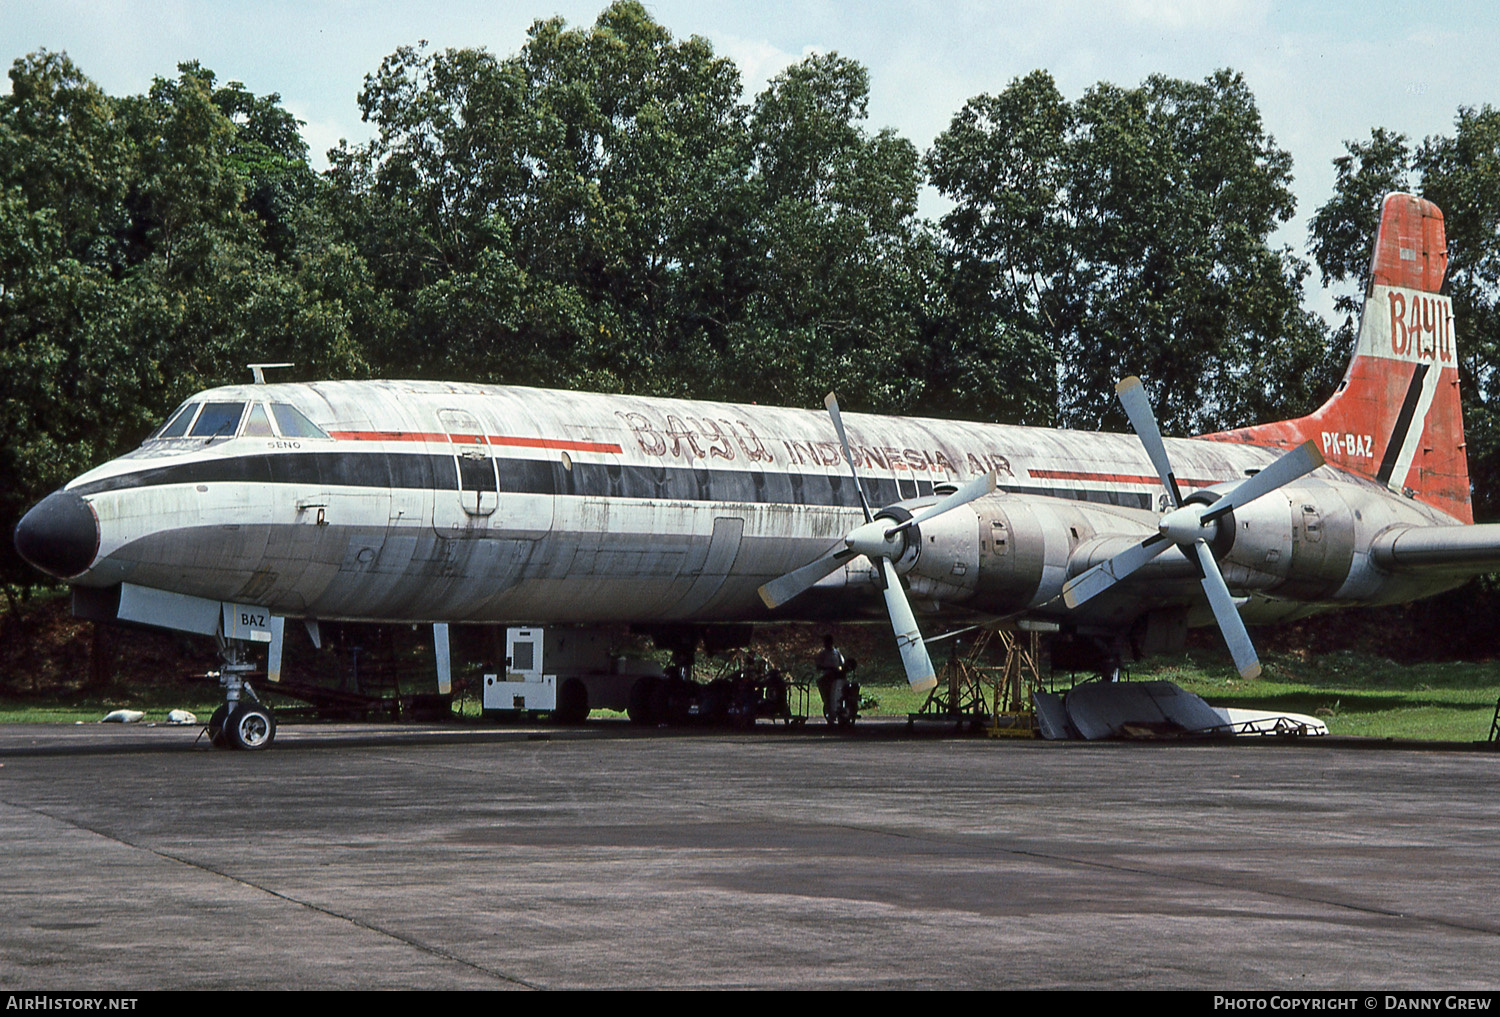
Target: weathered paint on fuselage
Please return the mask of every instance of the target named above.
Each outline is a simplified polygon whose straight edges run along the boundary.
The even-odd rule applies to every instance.
[[[100,549],[91,569],[71,581],[97,587],[126,582],[324,619],[554,623],[752,620],[770,616],[755,592],[761,584],[814,559],[863,519],[828,417],[819,411],[460,384],[376,381],[232,386],[201,393],[195,400],[290,402],[332,437],[155,440],[72,481],[99,520]],[[921,504],[939,486],[995,470],[1000,491],[922,526],[922,550],[901,561],[918,609],[1066,616],[1059,594],[1065,579],[1153,531],[1166,495],[1134,436],[851,414],[844,417],[872,505]],[[1371,540],[1390,526],[1453,523],[1443,513],[1345,472],[1325,468],[1241,510],[1222,566],[1228,583],[1251,596],[1246,620],[1272,620],[1331,604],[1387,602],[1432,593],[1455,581],[1384,576],[1367,559]],[[1167,441],[1185,494],[1235,480],[1270,463],[1280,450],[1216,441]],[[1081,619],[1114,626],[1155,607],[1201,599],[1188,564],[1174,551],[1145,573],[1150,593],[1121,591],[1088,604]],[[814,618],[880,607],[862,557],[779,611],[777,617]]]

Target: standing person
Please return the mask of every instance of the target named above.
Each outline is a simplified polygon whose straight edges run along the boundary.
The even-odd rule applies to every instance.
[[[825,717],[830,724],[834,723],[834,717],[837,701],[843,690],[835,687],[843,678],[846,661],[843,654],[833,643],[833,636],[824,635],[824,649],[817,656],[814,662],[820,673],[818,684]]]

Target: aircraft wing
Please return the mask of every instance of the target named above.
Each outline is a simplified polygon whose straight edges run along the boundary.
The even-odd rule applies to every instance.
[[[1372,542],[1370,553],[1375,564],[1388,571],[1402,573],[1432,573],[1477,574],[1500,569],[1500,523],[1427,527],[1397,527],[1383,533]]]

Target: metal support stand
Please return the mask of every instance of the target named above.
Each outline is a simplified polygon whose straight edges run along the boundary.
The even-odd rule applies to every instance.
[[[937,686],[933,688],[919,711],[908,715],[908,728],[918,721],[952,723],[957,730],[977,730],[987,721],[989,714],[983,683],[985,669],[979,662],[992,634],[991,630],[982,630],[967,652],[960,657],[956,641],[953,653],[943,668]]]
[[[980,631],[967,651],[961,657],[956,650],[944,668],[945,681],[941,680],[919,712],[908,716],[909,726],[917,720],[946,720],[960,729],[983,730],[994,736],[1034,737],[1037,729],[1032,693],[1041,683],[1039,668],[1040,637],[1036,631],[1017,632],[1006,629],[988,628]],[[996,640],[1004,655],[1001,664],[986,663],[986,657]]]
[[[996,683],[994,698],[995,708],[988,731],[993,736],[1035,737],[1037,730],[1033,693],[1041,684],[1039,665],[1040,637],[1036,631],[1021,633],[1005,631],[998,634],[1006,652]]]

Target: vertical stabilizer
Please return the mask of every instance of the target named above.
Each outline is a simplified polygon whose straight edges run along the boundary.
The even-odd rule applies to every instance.
[[[1314,413],[1301,418],[1210,435],[1209,439],[1288,447],[1313,440],[1329,464],[1369,478],[1441,510],[1465,523],[1472,522],[1451,300],[1440,293],[1447,262],[1443,213],[1432,203],[1413,195],[1397,193],[1385,197],[1372,262],[1371,276],[1351,364],[1335,395]]]

